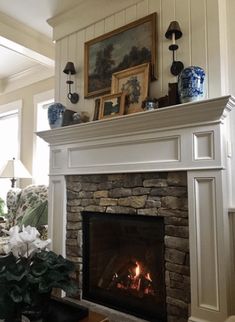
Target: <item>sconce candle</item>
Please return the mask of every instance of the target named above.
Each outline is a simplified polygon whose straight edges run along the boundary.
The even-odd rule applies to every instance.
[[[172,36],[172,44],[175,45],[175,33],[173,31]]]
[[[178,46],[176,43],[176,39],[178,39],[182,37],[182,33],[178,22],[176,21],[172,21],[169,26],[168,29],[165,34],[165,37],[172,40],[172,44],[169,47],[169,51],[170,49],[173,53],[173,61],[171,67],[171,72],[174,76],[178,76],[183,69],[184,67],[183,63],[180,61],[176,61],[175,58],[175,52],[178,48]]]
[[[63,71],[64,73],[68,75],[66,83],[68,84],[68,92],[67,96],[71,103],[75,104],[77,103],[79,99],[79,95],[78,94],[74,92],[73,94],[71,91],[71,86],[74,82],[71,79],[71,75],[77,74],[73,63],[68,61]]]

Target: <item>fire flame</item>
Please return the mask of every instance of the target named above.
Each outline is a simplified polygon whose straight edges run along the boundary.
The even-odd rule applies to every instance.
[[[140,266],[137,261],[136,264],[137,265],[135,271],[135,278],[137,278],[140,274]]]
[[[152,281],[152,280],[150,276],[150,273],[147,273],[145,277],[147,278],[145,279],[148,279],[151,283]]]
[[[131,292],[134,294],[136,294],[132,292],[138,292],[138,297],[142,297],[146,295],[154,295],[155,293],[153,286],[153,282],[149,272],[145,270],[147,269],[142,264],[137,261],[133,263],[131,268],[127,270],[127,275],[121,275],[115,272],[112,279],[112,283],[113,287],[114,285],[119,289],[127,290]]]

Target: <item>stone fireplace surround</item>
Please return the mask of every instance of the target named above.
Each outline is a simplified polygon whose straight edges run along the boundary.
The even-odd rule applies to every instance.
[[[184,104],[136,114],[77,125],[36,133],[50,144],[49,228],[49,232],[52,238],[54,251],[65,255],[66,251],[65,241],[66,236],[67,210],[66,183],[65,176],[75,175],[166,172],[187,171],[187,179],[189,230],[190,272],[191,298],[191,312],[188,322],[221,322],[234,312],[234,266],[231,260],[233,250],[230,243],[232,231],[230,227],[234,219],[229,216],[228,210],[234,203],[234,197],[229,194],[234,183],[234,170],[231,164],[231,148],[234,144],[230,129],[230,116],[235,106],[235,100],[231,97],[227,96],[197,102]]]
[[[114,214],[125,214],[131,216],[135,215],[144,216],[160,216],[164,218],[165,234],[165,280],[166,286],[167,322],[187,322],[189,314],[190,290],[189,252],[188,233],[188,223],[187,176],[186,172],[151,172],[149,173],[113,174],[91,175],[78,175],[66,176],[67,198],[67,224],[66,253],[68,258],[77,264],[76,278],[82,290],[82,273],[81,268],[82,262],[82,218],[81,213],[84,211],[91,211],[99,213]]]

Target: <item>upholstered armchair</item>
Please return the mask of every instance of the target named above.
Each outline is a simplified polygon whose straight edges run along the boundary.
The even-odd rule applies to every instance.
[[[31,225],[32,226],[38,227],[43,225],[47,225],[48,209],[48,187],[45,185],[30,185],[23,189],[16,188],[10,189],[7,195],[7,200],[8,216],[9,226],[17,224]]]

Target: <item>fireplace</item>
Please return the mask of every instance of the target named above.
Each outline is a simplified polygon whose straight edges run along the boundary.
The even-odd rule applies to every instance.
[[[229,208],[233,209],[235,202],[234,192],[235,186],[234,158],[235,144],[232,128],[235,100],[230,96],[216,98],[178,105],[116,118],[102,120],[36,133],[50,144],[49,222],[48,228],[54,251],[65,255],[69,247],[68,257],[76,262],[77,268],[76,278],[82,290],[82,225],[81,212],[85,211],[146,216],[151,215],[164,217],[165,233],[165,271],[167,314],[168,322],[183,321],[193,322],[206,321],[210,322],[223,321],[234,312],[235,302],[235,292],[233,286],[235,281],[234,266],[232,261],[234,249],[233,244],[234,216],[229,214]],[[113,187],[109,197],[103,185],[95,184],[96,176],[101,175],[117,176],[121,173],[158,173],[167,172],[172,173],[178,171],[187,172],[187,201],[188,211],[179,201],[176,195],[160,196],[163,205],[169,205],[167,209],[158,208],[159,197],[155,194],[161,190],[164,195],[165,188],[157,187],[152,194],[144,193],[148,187],[136,187],[132,192],[132,196],[128,195],[129,188],[124,186],[119,192],[119,197],[115,196],[117,187]],[[94,175],[88,191],[83,183],[78,183],[74,191],[66,195],[66,176],[85,176]],[[191,300],[190,311],[188,311],[189,296],[188,292],[184,293],[184,289],[188,289],[191,284]],[[141,206],[144,202],[148,202],[145,208]],[[190,275],[189,272],[189,252],[190,254]],[[135,198],[142,191],[142,196]],[[151,203],[151,214],[148,208]],[[190,242],[188,246],[188,230]],[[76,196],[73,202],[71,196]]]
[[[164,172],[108,174],[96,175],[78,175],[66,176],[67,198],[67,227],[66,250],[67,257],[78,263],[76,278],[81,288],[80,297],[141,317],[149,321],[176,321],[186,322],[189,315],[190,293],[189,247],[188,221],[187,173],[179,171],[177,172]]]
[[[134,215],[130,216],[125,214],[107,214],[91,212],[83,212],[82,216],[83,224],[83,298],[89,300],[153,321],[166,322],[165,272],[164,245],[164,222],[163,217],[140,216]]]

